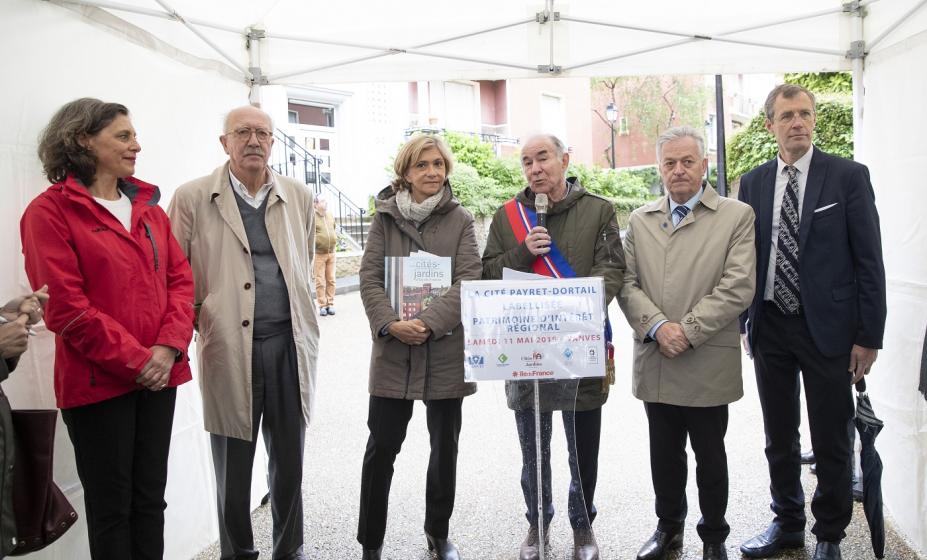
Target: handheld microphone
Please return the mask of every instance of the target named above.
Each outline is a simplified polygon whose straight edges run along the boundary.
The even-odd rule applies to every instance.
[[[546,221],[548,209],[548,195],[539,192],[535,197],[535,205],[537,220],[537,225],[546,228]]]

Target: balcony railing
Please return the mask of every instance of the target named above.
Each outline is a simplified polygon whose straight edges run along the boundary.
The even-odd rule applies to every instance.
[[[506,145],[518,145],[520,142],[518,138],[510,137],[492,133],[480,133],[469,131],[460,131],[437,127],[411,127],[404,130],[406,139],[416,133],[433,134],[443,134],[448,132],[475,137],[484,142],[492,144],[493,146]]]

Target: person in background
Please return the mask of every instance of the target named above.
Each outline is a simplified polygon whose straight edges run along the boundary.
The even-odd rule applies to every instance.
[[[77,471],[83,487],[90,551],[94,560],[157,559],[163,557],[164,495],[177,386],[192,379],[186,353],[193,331],[193,286],[190,266],[172,234],[168,217],[158,204],[160,189],[133,177],[140,146],[126,106],[85,97],[64,105],[53,117],[41,135],[38,152],[51,186],[29,204],[20,222],[26,273],[33,287],[47,285],[49,299],[45,309],[45,324],[56,335],[54,373],[56,398],[74,448]]]
[[[447,537],[456,494],[456,471],[463,398],[477,391],[474,383],[464,383],[464,343],[460,312],[460,281],[480,279],[481,269],[472,216],[454,197],[448,177],[453,167],[451,152],[439,137],[417,134],[401,148],[394,162],[395,180],[376,197],[376,210],[360,268],[360,291],[374,341],[370,363],[368,425],[370,432],[363,461],[358,536],[365,560],[380,560],[387,519],[387,508],[394,463],[403,443],[415,400],[425,402],[431,452],[426,479],[424,532],[429,550],[440,560],[459,560],[459,551]],[[415,250],[452,258],[452,286],[412,320],[403,320],[394,310],[385,288],[385,257],[405,257]]]
[[[251,522],[250,496],[253,464],[259,427],[268,453],[270,501],[273,520],[273,559],[299,560],[304,558],[302,481],[305,431],[313,409],[319,329],[309,287],[314,241],[312,193],[302,182],[276,174],[267,166],[273,144],[273,122],[268,114],[254,106],[242,106],[227,113],[220,141],[229,159],[210,174],[178,187],[169,207],[174,232],[193,269],[197,314],[199,383],[203,401],[204,428],[209,432],[217,487],[217,509],[222,559],[257,559]]]
[[[48,301],[47,286],[43,286],[40,290],[12,299],[0,309],[0,382],[5,381],[16,367],[20,356],[27,350],[30,327],[41,320],[43,305]],[[16,543],[17,530],[12,501],[13,483],[12,473],[15,463],[15,443],[10,405],[8,400],[0,385],[0,470],[0,529],[0,560],[12,551]]]
[[[316,296],[319,308],[319,314],[323,316],[335,314],[334,301],[336,288],[335,271],[335,264],[338,238],[337,231],[333,215],[327,210],[327,201],[323,198],[317,197],[314,202],[315,220],[315,258],[313,262],[313,273],[315,281]]]

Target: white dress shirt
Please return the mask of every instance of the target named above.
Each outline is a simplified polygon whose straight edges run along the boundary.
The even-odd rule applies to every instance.
[[[231,184],[234,190],[246,203],[255,208],[259,208],[263,203],[274,184],[273,174],[268,170],[265,175],[270,180],[261,187],[255,196],[251,196],[248,190],[244,185],[230,170],[229,175]]]
[[[785,169],[787,165],[779,155],[776,175],[775,188],[772,211],[771,246],[764,296],[765,300],[774,301],[774,283],[776,264],[776,256],[779,233],[779,225],[783,196],[788,183],[788,175]],[[809,147],[808,151],[792,165],[797,169],[798,195],[798,212],[801,217],[804,193],[813,152],[813,147]]]

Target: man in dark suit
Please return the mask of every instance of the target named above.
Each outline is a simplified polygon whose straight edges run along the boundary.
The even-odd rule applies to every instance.
[[[841,559],[839,544],[852,515],[852,435],[854,410],[851,385],[868,373],[882,344],[886,312],[885,283],[878,216],[867,167],[823,152],[811,144],[816,119],[814,95],[803,87],[785,84],[772,90],[765,104],[767,130],[777,138],[779,156],[751,171],[742,177],[738,198],[752,206],[756,214],[757,288],[753,304],[741,318],[747,352],[753,356],[764,419],[774,518],[768,529],[741,545],[742,554],[753,559],[776,556],[783,548],[803,547],[805,526],[804,497],[800,480],[799,411],[799,370],[805,386],[811,437],[817,463],[818,482],[811,506],[815,521],[812,532],[818,539],[814,560]]]

